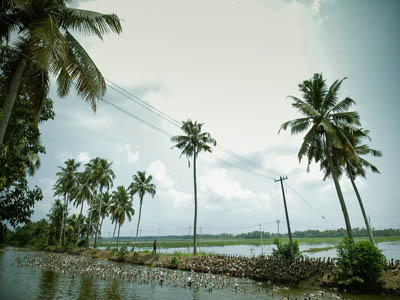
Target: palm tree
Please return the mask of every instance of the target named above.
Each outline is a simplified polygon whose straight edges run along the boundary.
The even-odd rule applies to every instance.
[[[136,243],[137,243],[139,228],[141,217],[141,212],[143,200],[145,193],[149,193],[153,199],[156,192],[156,187],[154,184],[150,183],[152,179],[152,177],[150,174],[147,178],[145,170],[144,172],[138,171],[137,174],[133,175],[133,181],[130,185],[129,187],[130,193],[132,198],[134,194],[138,193],[139,195],[140,202],[140,206],[137,226],[136,235]],[[134,248],[133,246],[132,251]]]
[[[190,119],[185,122],[183,122],[181,128],[185,135],[180,135],[172,137],[171,140],[172,142],[176,143],[172,148],[176,147],[182,151],[180,157],[183,155],[187,156],[189,168],[190,166],[190,162],[189,158],[193,157],[193,167],[194,189],[194,200],[195,204],[194,217],[194,244],[193,255],[197,255],[197,246],[196,242],[197,228],[197,193],[196,170],[196,162],[198,154],[202,151],[208,152],[212,152],[211,146],[216,146],[216,140],[212,138],[208,132],[201,132],[201,129],[204,123],[197,123],[197,121],[193,122]]]
[[[373,173],[380,173],[378,168],[361,156],[369,154],[375,157],[381,157],[382,153],[379,151],[371,148],[366,144],[362,143],[364,139],[370,139],[368,130],[360,129],[352,133],[346,133],[349,142],[350,140],[355,151],[356,155],[354,156],[351,151],[346,151],[346,147],[341,150],[338,149],[334,151],[334,155],[338,158],[340,165],[337,170],[339,177],[344,171],[351,182],[361,209],[369,239],[372,245],[375,245],[370,226],[360,194],[356,185],[355,180],[356,176],[366,177],[366,168],[370,168]],[[325,160],[324,162],[325,178],[332,174],[330,171]]]
[[[94,246],[96,249],[98,234],[99,234],[101,214],[102,208],[101,210],[102,200],[101,202],[102,196],[102,191],[104,187],[108,189],[113,186],[113,179],[115,179],[115,175],[111,168],[112,163],[110,163],[105,159],[97,157],[90,161],[87,165],[89,175],[89,179],[92,184],[93,189],[98,202],[99,209],[97,211],[98,215],[96,227],[95,242]]]
[[[77,184],[73,190],[72,195],[73,200],[74,198],[74,204],[77,208],[80,204],[80,213],[78,219],[78,224],[77,239],[75,244],[75,248],[78,245],[81,235],[82,214],[83,208],[84,203],[86,202],[90,205],[92,201],[93,196],[91,188],[85,172],[81,172],[77,174],[78,176],[78,180]]]
[[[63,235],[63,231],[65,223],[66,214],[68,213],[68,204],[70,200],[70,197],[78,181],[77,170],[81,164],[73,159],[67,159],[64,163],[67,167],[58,167],[62,170],[56,173],[58,178],[54,186],[55,196],[64,196],[64,208],[62,218],[62,224],[60,234],[59,247],[61,244],[61,240]]]
[[[338,91],[344,79],[335,81],[328,89],[327,85],[321,74],[315,73],[312,79],[305,81],[298,86],[303,95],[303,100],[293,96],[287,96],[293,100],[292,106],[306,117],[291,120],[286,122],[281,125],[280,130],[285,130],[291,126],[291,134],[297,134],[309,130],[305,136],[301,147],[298,153],[299,162],[306,155],[308,162],[307,172],[312,161],[319,162],[326,156],[328,167],[331,172],[345,221],[347,233],[350,239],[353,240],[353,236],[350,221],[340,185],[339,183],[337,170],[338,162],[332,158],[334,149],[342,149],[346,146],[354,156],[355,151],[351,143],[346,136],[345,130],[352,132],[356,130],[355,125],[360,125],[358,113],[353,111],[347,111],[356,102],[348,97],[338,102]]]
[[[123,186],[118,186],[116,191],[113,192],[112,196],[112,200],[110,206],[110,211],[112,214],[113,219],[115,219],[118,224],[117,246],[116,248],[118,251],[118,246],[120,230],[121,225],[122,225],[127,217],[130,222],[135,212],[135,211],[130,200],[129,194],[127,189]]]
[[[30,96],[34,113],[38,116],[43,105],[47,98],[50,82],[50,72],[57,77],[58,93],[62,97],[67,95],[72,85],[83,98],[92,105],[95,111],[96,101],[105,93],[106,87],[104,78],[88,54],[72,34],[70,30],[89,35],[96,35],[101,39],[104,34],[112,31],[119,34],[122,30],[119,18],[114,14],[105,14],[68,7],[66,5],[67,0],[28,0],[24,1],[6,0],[0,7],[0,44],[8,42],[11,36],[16,36],[16,41],[14,49],[17,53],[15,61],[10,62],[14,71],[9,79],[8,92],[3,101],[3,116],[0,123],[0,145],[2,145],[8,122],[17,96],[23,82],[30,86]]]

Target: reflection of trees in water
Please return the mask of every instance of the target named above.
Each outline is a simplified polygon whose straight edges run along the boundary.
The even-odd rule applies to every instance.
[[[118,280],[115,280],[110,282],[106,288],[106,298],[112,300],[119,300],[123,299],[121,297],[123,287]]]
[[[89,300],[93,299],[97,299],[97,287],[95,283],[95,281],[91,276],[87,276],[83,275],[81,278],[80,288],[79,292],[79,296],[78,299],[80,300],[84,300],[89,299]]]
[[[193,292],[192,296],[193,294],[193,300],[199,300],[199,290],[198,289],[194,289]]]
[[[47,300],[54,299],[55,295],[57,291],[57,283],[59,275],[56,272],[43,270],[41,273],[41,279],[40,277],[38,300],[46,299]]]

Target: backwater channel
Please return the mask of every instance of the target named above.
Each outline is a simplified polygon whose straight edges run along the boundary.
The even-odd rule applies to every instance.
[[[90,259],[62,254],[52,254],[39,252],[23,251],[9,248],[0,252],[0,299],[14,300],[33,299],[106,299],[118,300],[123,299],[206,299],[279,299],[286,297],[304,299],[304,294],[315,294],[317,299],[337,299],[334,292],[330,290],[323,290],[324,296],[317,296],[320,290],[310,290],[294,288],[274,287],[267,283],[262,283],[247,279],[240,279],[204,274],[144,267],[110,262],[92,261]],[[121,271],[141,274],[134,280],[130,281],[121,279],[117,276],[105,279],[98,275],[98,271],[102,266],[116,270],[117,274]],[[29,256],[34,258],[59,257],[54,262],[54,268],[44,267],[39,264],[32,266],[21,264],[16,261],[29,261]],[[376,295],[367,295],[341,294],[346,299],[385,300],[400,299],[395,297]],[[93,270],[85,274],[72,274],[67,269],[72,265],[76,268],[86,260],[91,261],[84,267]],[[209,288],[214,282],[217,286],[222,282],[226,283],[225,288],[214,288],[211,292]],[[162,285],[155,274],[162,274],[166,279]],[[193,281],[193,286],[189,288],[186,283],[189,279]],[[203,286],[196,288],[195,285],[202,282]],[[62,261],[66,270],[60,267]],[[153,279],[148,279],[153,275]],[[207,283],[206,288],[203,283]]]

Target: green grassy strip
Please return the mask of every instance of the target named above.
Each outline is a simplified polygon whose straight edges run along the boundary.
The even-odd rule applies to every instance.
[[[198,246],[203,247],[221,246],[240,245],[261,245],[261,241],[258,239],[243,239],[221,240],[203,239],[198,242]],[[168,240],[169,239],[158,241],[158,248],[183,248],[192,246],[192,240],[184,239],[174,239]],[[338,244],[343,238],[298,238],[294,240],[296,240],[300,244]],[[375,237],[374,239],[376,243],[396,241],[400,241],[400,236],[391,236],[389,237]],[[138,245],[139,248],[151,248],[153,244],[150,240],[149,242],[139,242]],[[98,247],[113,247],[117,244],[108,242],[106,243],[99,243]],[[118,244],[121,246],[125,246],[130,247],[133,245],[133,241],[124,241]],[[266,239],[262,241],[264,245],[269,245],[273,243],[273,239]],[[357,241],[368,241],[367,237],[358,237],[354,239]],[[285,238],[280,239],[287,243],[289,239]]]

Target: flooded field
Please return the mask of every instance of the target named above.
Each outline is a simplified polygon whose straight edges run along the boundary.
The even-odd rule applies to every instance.
[[[328,290],[316,290],[294,289],[283,286],[274,286],[270,284],[247,279],[239,279],[216,275],[142,267],[117,263],[96,261],[86,257],[25,251],[17,251],[10,249],[0,253],[0,299],[116,299],[241,299],[281,299],[286,297],[302,299],[307,295],[314,295],[315,299],[338,299],[335,292]],[[344,298],[373,300],[382,299],[387,300],[398,299],[393,296],[353,295],[339,295]]]

